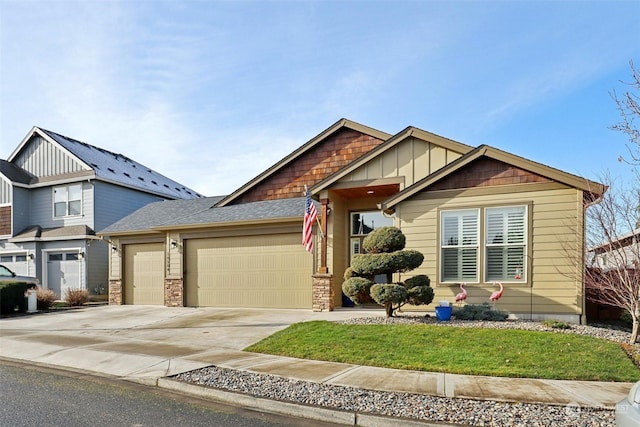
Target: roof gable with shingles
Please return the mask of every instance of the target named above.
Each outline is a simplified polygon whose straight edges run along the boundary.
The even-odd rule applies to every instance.
[[[343,118],[313,138],[221,201],[220,206],[263,200],[299,197],[302,193],[305,185],[312,186],[377,146],[390,137],[391,135]]]
[[[606,191],[606,187],[601,184],[524,158],[486,145],[481,145],[458,159],[412,185],[381,203],[380,207],[384,210],[393,209],[396,205],[422,191],[435,188],[440,190],[453,188],[437,187],[437,183],[468,167],[481,159],[492,159],[530,173],[532,174],[524,179],[545,180],[551,180],[583,191],[593,195],[595,200]],[[513,176],[507,178],[513,181]],[[474,176],[472,180],[478,179]]]

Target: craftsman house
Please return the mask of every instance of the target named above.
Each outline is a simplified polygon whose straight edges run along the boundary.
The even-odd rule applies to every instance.
[[[53,290],[62,299],[67,289],[86,289],[93,294],[106,294],[108,289],[108,244],[96,236],[95,230],[104,228],[148,203],[168,199],[195,199],[202,197],[194,191],[126,157],[61,135],[35,126],[6,160],[0,160],[0,263],[18,274],[38,277],[42,286]]]
[[[360,252],[362,240],[373,228],[389,225],[399,226],[407,237],[407,248],[416,249],[425,254],[425,263],[411,274],[427,274],[436,293],[435,300],[453,300],[460,282],[466,282],[470,304],[487,301],[495,282],[502,282],[506,290],[497,307],[524,318],[554,317],[578,323],[584,318],[583,266],[571,261],[584,251],[584,220],[586,206],[599,200],[606,188],[599,184],[488,146],[471,147],[410,126],[393,136],[343,118],[228,196],[187,201],[167,201],[150,204],[99,232],[112,242],[109,270],[109,296],[111,304],[156,304],[174,306],[270,307],[330,310],[343,305],[341,288],[343,273],[353,255]],[[305,184],[315,199],[320,221],[315,227],[315,250],[312,256],[301,244]]]

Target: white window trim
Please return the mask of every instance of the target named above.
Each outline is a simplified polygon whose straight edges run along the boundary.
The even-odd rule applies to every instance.
[[[484,265],[483,278],[485,283],[489,283],[495,281],[499,281],[503,283],[527,283],[528,279],[528,275],[527,260],[529,244],[528,216],[529,210],[527,205],[523,204],[515,205],[493,206],[483,208],[484,214],[483,216],[484,220],[483,227],[484,231],[483,248]],[[491,210],[496,211],[502,210],[505,211],[519,209],[524,209],[523,227],[523,243],[509,243],[508,239],[504,239],[502,243],[496,244],[488,242],[488,216]],[[523,255],[521,260],[520,271],[521,278],[516,280],[515,271],[513,277],[508,275],[504,278],[500,279],[490,279],[487,277],[489,272],[488,263],[489,262],[488,251],[490,247],[523,247]]]
[[[83,187],[82,183],[73,183],[71,184],[56,186],[52,188],[52,218],[55,220],[59,220],[67,218],[75,218],[83,216]],[[80,190],[80,213],[73,215],[69,215],[69,188],[75,186],[79,186]],[[55,205],[56,207],[56,191],[60,189],[65,189],[67,194],[65,203],[66,205],[65,215],[56,216]]]
[[[524,208],[524,254],[522,262],[522,279],[516,280],[515,278],[503,280],[502,283],[522,285],[528,284],[530,280],[530,257],[529,252],[531,243],[530,240],[530,203],[524,202],[510,204],[476,207],[440,209],[439,213],[437,253],[438,259],[437,263],[438,283],[446,285],[456,284],[463,282],[473,284],[482,284],[491,283],[494,281],[487,281],[487,248],[492,246],[486,242],[487,224],[486,214],[488,210],[495,209]],[[443,248],[452,247],[463,247],[459,245],[453,246],[443,245],[443,228],[444,224],[443,219],[447,213],[470,211],[475,210],[478,212],[478,231],[476,271],[477,281],[462,280],[458,278],[455,280],[444,280],[443,275],[444,271],[443,264],[444,260],[443,253]]]
[[[462,281],[469,283],[479,283],[480,277],[480,269],[481,235],[480,231],[481,225],[481,210],[478,208],[468,208],[466,209],[448,209],[440,211],[439,238],[438,247],[439,253],[439,275],[440,283],[458,283]],[[476,248],[476,265],[475,280],[455,280],[451,281],[443,279],[444,267],[444,262],[443,249],[450,248]],[[443,244],[444,235],[443,235],[444,217],[448,214],[460,214],[464,212],[475,212],[477,219],[477,226],[475,240],[475,245],[466,245],[462,244],[448,245]]]

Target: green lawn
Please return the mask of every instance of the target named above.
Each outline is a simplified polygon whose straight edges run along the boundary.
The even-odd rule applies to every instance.
[[[463,328],[428,325],[345,325],[322,321],[295,324],[245,349],[247,351],[283,355],[292,357],[340,362],[391,368],[478,375],[578,380],[634,382],[640,378],[640,371],[632,362],[620,346],[615,343],[591,337],[549,332],[500,329]]]

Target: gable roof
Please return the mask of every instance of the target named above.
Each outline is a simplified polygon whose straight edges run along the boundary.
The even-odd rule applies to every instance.
[[[135,161],[121,154],[115,153],[59,134],[39,127],[34,127],[10,156],[8,161],[13,162],[27,145],[34,135],[38,135],[55,145],[82,164],[89,170],[93,171],[96,179],[154,194],[169,198],[189,199],[203,197],[195,191],[175,181],[170,179]]]
[[[13,183],[28,184],[35,178],[25,170],[14,164],[6,160],[0,159],[0,173],[8,180]]]
[[[235,191],[231,194],[225,197],[219,204],[219,206],[225,206],[235,200],[294,160],[310,150],[335,133],[343,129],[351,129],[376,138],[382,140],[388,139],[391,135],[364,125],[343,118],[332,125],[269,168]]]
[[[467,145],[423,130],[412,126],[409,126],[388,139],[383,143],[358,159],[317,184],[310,189],[311,194],[315,194],[324,189],[357,169],[394,146],[411,137],[415,137],[435,144],[447,149],[464,154],[474,149]]]
[[[381,203],[380,208],[384,210],[392,209],[396,205],[409,198],[445,177],[457,171],[481,157],[486,157],[500,161],[537,174],[555,181],[592,194],[598,198],[606,191],[606,187],[600,183],[594,182],[524,158],[486,145],[482,145],[412,185]]]

